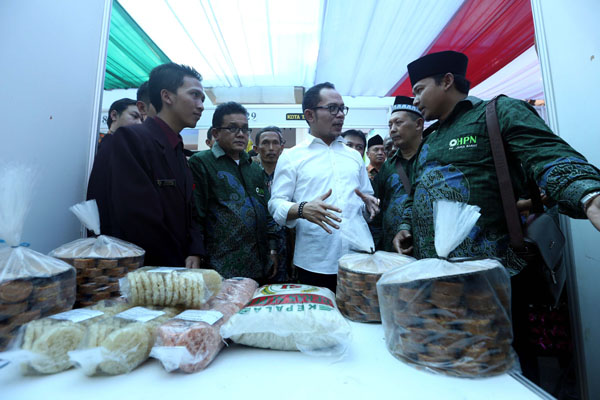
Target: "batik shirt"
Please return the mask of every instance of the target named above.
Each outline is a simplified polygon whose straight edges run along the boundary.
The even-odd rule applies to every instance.
[[[413,168],[413,192],[405,207],[401,228],[412,230],[415,256],[419,258],[437,257],[434,245],[433,202],[441,198],[476,205],[481,208],[481,216],[468,236],[449,256],[460,257],[494,256],[504,259],[504,263],[512,274],[517,273],[524,265],[523,261],[515,256],[508,246],[509,240],[486,125],[486,102],[474,97],[468,97],[458,103],[445,121],[436,123],[427,129]],[[498,119],[506,150],[510,173],[517,193],[525,184],[516,180],[523,179],[522,168],[548,196],[558,202],[560,212],[575,218],[585,218],[580,201],[586,194],[600,189],[600,175],[598,169],[588,163],[585,158],[550,130],[532,107],[522,101],[501,96],[497,104]]]
[[[276,249],[276,225],[268,212],[267,205],[269,198],[269,193],[265,184],[262,168],[252,162],[245,151],[240,154],[239,165],[231,158],[215,143],[211,150],[201,151],[190,158],[189,163],[193,173],[195,186],[194,191],[194,198],[200,221],[204,229],[205,246],[208,254],[208,264],[226,278],[241,276],[253,278],[262,278],[267,272],[270,248]]]
[[[401,165],[410,180],[411,178],[412,164],[415,158],[414,156],[408,160],[403,158],[399,149],[392,157],[386,160],[372,182],[375,196],[380,199],[380,212],[369,225],[378,250],[391,251],[395,251],[392,242],[394,237],[398,232],[402,221],[402,217],[405,204],[409,196],[397,172],[397,162]]]

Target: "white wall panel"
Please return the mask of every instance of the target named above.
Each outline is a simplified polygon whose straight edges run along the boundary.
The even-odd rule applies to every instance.
[[[595,165],[600,167],[600,129],[596,121],[600,99],[600,26],[597,19],[600,14],[600,3],[596,0],[581,0],[569,2],[532,0],[532,7],[538,48],[550,127]],[[579,305],[578,335],[581,345],[578,353],[583,359],[586,399],[600,399],[600,381],[596,378],[600,368],[600,314],[598,306],[600,302],[600,292],[597,287],[600,280],[600,234],[587,220],[570,220],[571,247],[573,270],[573,287]]]
[[[0,2],[0,48],[2,52],[0,75],[2,128],[0,128],[0,160],[27,163],[38,170],[37,188],[32,207],[26,222],[22,239],[31,243],[31,249],[46,253],[59,245],[80,237],[81,225],[68,209],[71,205],[84,200],[87,177],[90,164],[90,153],[95,146],[93,142],[98,128],[109,26],[111,0],[62,0],[58,1],[32,0],[7,0]]]

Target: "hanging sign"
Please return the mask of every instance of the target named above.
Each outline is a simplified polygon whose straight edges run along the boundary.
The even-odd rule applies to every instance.
[[[305,120],[304,114],[302,113],[286,113],[286,120]]]

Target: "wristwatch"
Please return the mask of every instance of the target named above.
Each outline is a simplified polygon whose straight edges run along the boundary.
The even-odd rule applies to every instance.
[[[583,208],[584,212],[587,212],[587,204],[596,197],[600,195],[600,191],[595,191],[585,195],[581,200],[581,204]]]

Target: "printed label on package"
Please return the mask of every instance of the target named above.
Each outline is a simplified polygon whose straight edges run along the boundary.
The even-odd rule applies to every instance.
[[[50,316],[49,318],[60,320],[65,320],[70,321],[76,323],[80,322],[103,315],[104,313],[100,311],[96,310],[84,309],[75,309],[68,311],[64,312]]]
[[[210,325],[212,325],[221,319],[224,316],[221,312],[213,310],[186,310],[175,317],[175,318],[189,321],[200,322],[204,322]]]
[[[186,270],[186,268],[182,267],[159,267],[154,269],[148,270],[145,272],[159,273],[163,273],[176,271],[181,270]]]
[[[165,314],[165,312],[156,310],[152,310],[142,307],[134,307],[128,310],[127,310],[115,315],[115,317],[128,320],[139,322],[147,322],[152,320],[160,316]]]

